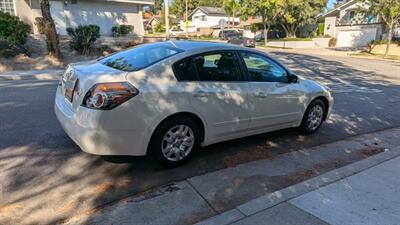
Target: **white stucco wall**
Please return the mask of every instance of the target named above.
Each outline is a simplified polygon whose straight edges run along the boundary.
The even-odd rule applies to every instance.
[[[348,26],[338,27],[337,36],[337,47],[363,47],[367,45],[367,43],[371,41],[376,39],[378,29],[379,29],[377,24],[377,26],[365,25],[358,25],[354,26]]]
[[[81,0],[76,4],[69,4],[65,7],[65,11],[66,27],[75,27],[81,24],[95,24],[100,26],[100,31],[102,35],[111,35],[111,28],[117,24],[134,25],[134,32],[139,35],[143,35],[144,31],[140,5],[131,3],[103,2],[95,1],[97,2],[89,1],[85,1]]]
[[[101,35],[111,35],[111,28],[117,24],[134,25],[134,33],[140,35],[144,34],[141,5],[133,3],[116,2],[97,0],[78,0],[78,4],[70,4],[64,5],[63,1],[56,0],[49,3],[53,4],[51,11],[57,26],[57,32],[63,35],[66,34],[65,28],[70,27],[74,27],[80,24],[95,24],[100,26]],[[34,33],[37,33],[37,29],[34,23],[35,17],[41,17],[41,14],[39,6],[39,0],[30,0],[32,4],[30,9],[27,3],[28,0],[15,0],[17,12],[17,15],[26,22],[33,27]]]
[[[335,37],[335,31],[336,21],[336,17],[326,17],[325,20],[324,31],[324,35],[328,35],[332,37]]]
[[[14,0],[17,16],[23,21],[32,27],[32,32],[36,34],[38,33],[37,28],[34,24],[36,16],[37,17],[41,17],[41,12],[39,6],[39,0]],[[29,5],[29,1],[33,5],[31,6]]]

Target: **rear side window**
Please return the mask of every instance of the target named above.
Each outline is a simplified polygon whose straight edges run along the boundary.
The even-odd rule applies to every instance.
[[[141,70],[142,69],[160,61],[176,54],[183,51],[183,50],[170,46],[168,43],[160,43],[156,44],[143,45],[124,51],[120,52],[99,60],[102,64],[116,69],[129,72]]]
[[[197,69],[198,77],[200,81],[215,81],[220,82],[239,81],[239,75],[235,61],[235,56],[233,52],[223,52],[219,53],[214,53],[203,55],[198,56],[194,58],[194,63]]]
[[[195,81],[197,80],[195,66],[194,68],[193,58],[189,57],[189,58],[184,59],[174,64],[174,70],[177,77],[179,81]]]

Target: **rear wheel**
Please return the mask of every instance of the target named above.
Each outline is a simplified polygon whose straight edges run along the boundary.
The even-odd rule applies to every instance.
[[[161,125],[157,129],[154,134],[151,140],[150,147],[150,152],[152,159],[165,166],[170,167],[175,167],[181,165],[191,158],[192,155],[198,147],[200,138],[200,133],[199,129],[197,125],[192,119],[185,117],[175,117],[166,121]]]
[[[311,102],[303,116],[302,122],[300,126],[300,133],[303,134],[310,134],[314,133],[319,129],[322,124],[326,114],[326,107],[323,101],[322,101],[318,99]]]

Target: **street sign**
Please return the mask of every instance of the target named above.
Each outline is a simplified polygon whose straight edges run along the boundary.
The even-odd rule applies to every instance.
[[[185,21],[185,26],[186,28],[190,27],[190,21],[188,20]]]
[[[220,29],[223,30],[225,28],[226,24],[226,20],[224,19],[220,19],[219,22]]]

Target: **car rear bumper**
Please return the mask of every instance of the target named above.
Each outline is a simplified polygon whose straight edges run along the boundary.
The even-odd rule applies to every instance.
[[[127,155],[140,156],[146,154],[146,147],[142,147],[142,134],[136,132],[132,130],[126,130],[110,129],[106,127],[102,121],[104,118],[103,111],[90,109],[80,106],[76,109],[72,109],[63,95],[60,87],[59,87],[56,94],[54,107],[56,116],[64,130],[71,139],[85,152],[97,155]],[[110,112],[106,112],[108,113],[107,117],[110,118]]]

